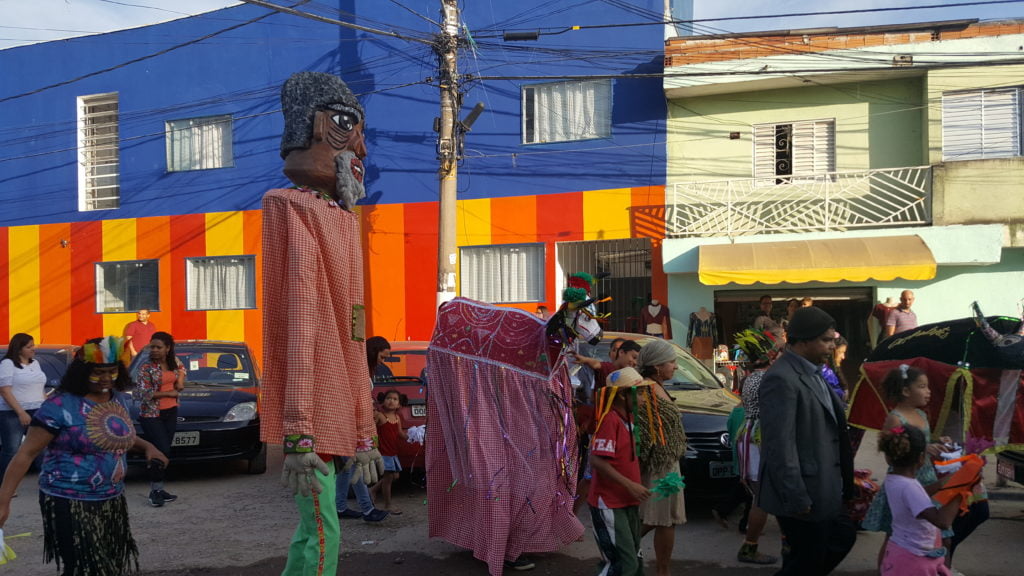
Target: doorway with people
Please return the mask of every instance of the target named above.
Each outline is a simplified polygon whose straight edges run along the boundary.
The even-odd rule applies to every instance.
[[[779,288],[748,290],[715,290],[715,312],[720,324],[722,342],[731,348],[734,344],[733,335],[742,330],[753,327],[763,312],[764,296],[771,298],[769,318],[783,330],[792,306],[814,305],[824,310],[836,319],[836,330],[848,343],[846,357],[841,367],[846,380],[850,385],[855,383],[859,374],[859,367],[870,351],[867,320],[875,304],[875,290],[871,287],[848,287],[844,288]]]

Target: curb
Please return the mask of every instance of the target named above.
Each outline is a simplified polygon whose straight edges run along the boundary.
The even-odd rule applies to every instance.
[[[988,498],[991,500],[1023,501],[1024,501],[1024,490],[1020,489],[1010,489],[1002,488],[1000,489],[990,489],[988,492]]]

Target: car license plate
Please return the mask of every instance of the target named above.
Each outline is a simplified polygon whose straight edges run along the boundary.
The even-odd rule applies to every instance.
[[[723,462],[713,461],[708,464],[710,465],[709,474],[711,478],[726,478],[733,477],[737,475],[733,470],[733,466],[731,462]]]
[[[425,404],[420,405],[411,405],[411,413],[413,417],[426,417],[427,408]]]
[[[176,447],[181,446],[197,446],[200,442],[200,431],[189,431],[187,432],[179,432],[175,433],[172,443],[172,446]]]
[[[1015,467],[1012,462],[1006,460],[998,459],[997,462],[997,475],[1010,480],[1015,481]]]

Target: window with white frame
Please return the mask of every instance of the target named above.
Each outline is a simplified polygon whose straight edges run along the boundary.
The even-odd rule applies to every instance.
[[[78,97],[79,207],[80,211],[87,211],[119,208],[120,199],[119,176],[119,106],[117,92],[98,95]]]
[[[943,161],[967,160],[1014,157],[1022,155],[1022,87],[1013,87],[945,93],[942,97],[942,138]]]
[[[251,255],[203,257],[186,259],[187,290],[187,310],[222,310],[251,309],[256,307],[255,267],[255,256]]]
[[[773,178],[775,184],[784,184],[807,177],[835,171],[835,119],[821,120],[766,124],[761,124],[753,126],[754,156],[754,178]]]
[[[611,137],[611,84],[609,80],[592,80],[551,83],[523,86],[522,91],[522,140],[524,144],[548,143]]]
[[[464,247],[460,249],[460,262],[461,296],[490,303],[536,302],[544,301],[545,244],[517,244]]]
[[[233,123],[230,115],[166,121],[167,170],[175,171],[202,170],[233,166],[232,133]]]
[[[101,313],[119,313],[136,311],[140,309],[159,310],[159,260],[137,260],[135,261],[106,262],[96,263],[96,312]]]

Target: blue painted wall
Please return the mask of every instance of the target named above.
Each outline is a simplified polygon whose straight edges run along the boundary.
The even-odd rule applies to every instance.
[[[318,70],[340,74],[367,108],[368,202],[385,204],[437,200],[435,135],[431,127],[439,106],[436,85],[408,85],[435,75],[435,57],[428,46],[275,13],[205,40],[200,38],[269,13],[263,8],[245,5],[145,28],[0,50],[0,226],[256,209],[266,189],[286,185],[277,148],[282,126],[278,97],[280,85],[293,71]],[[466,139],[466,159],[460,168],[459,197],[466,199],[661,185],[665,184],[665,103],[659,78],[613,80],[612,136],[606,139],[530,146],[520,144],[520,88],[542,80],[470,80],[462,115],[479,100],[487,107]],[[463,20],[474,35],[475,47],[463,49],[459,69],[464,74],[501,76],[661,73],[664,31],[659,25],[568,31],[531,42],[505,43],[500,37],[501,30],[655,21],[663,4],[660,0],[554,3],[543,0],[517,2],[465,2]],[[121,117],[121,208],[112,211],[78,212],[77,203],[76,97],[117,91]],[[234,119],[234,166],[223,169],[167,173],[164,128],[165,121],[229,113]],[[360,14],[355,23],[429,38],[437,27],[394,4],[375,0],[342,0],[337,10]],[[440,21],[438,0],[422,0],[406,4],[425,16]],[[325,16],[340,17],[322,3],[309,5]]]

